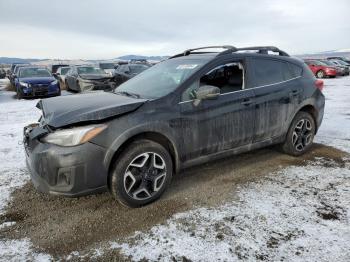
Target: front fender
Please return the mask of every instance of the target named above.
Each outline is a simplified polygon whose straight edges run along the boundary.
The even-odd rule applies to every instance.
[[[158,133],[162,135],[167,138],[170,142],[174,150],[175,164],[174,162],[176,173],[180,168],[180,164],[178,150],[178,144],[176,140],[172,130],[166,123],[156,122],[153,122],[145,124],[139,125],[127,130],[116,138],[108,149],[104,159],[104,164],[107,168],[110,166],[114,156],[121,147],[129,140],[136,136],[146,133],[150,132],[154,133]]]

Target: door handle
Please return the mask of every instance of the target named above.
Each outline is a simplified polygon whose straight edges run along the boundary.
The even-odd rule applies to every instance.
[[[248,106],[252,104],[252,99],[248,98],[249,99],[242,99],[244,100],[240,103],[243,105]]]

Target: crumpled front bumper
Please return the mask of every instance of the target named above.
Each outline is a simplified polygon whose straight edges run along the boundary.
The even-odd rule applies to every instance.
[[[26,163],[31,175],[31,179],[35,187],[41,192],[72,197],[80,196],[95,193],[107,191],[107,176],[108,172],[103,161],[106,151],[104,148],[89,142],[81,145],[69,147],[64,147],[40,142],[39,139],[30,139],[25,133],[24,140],[24,144],[26,156]]]

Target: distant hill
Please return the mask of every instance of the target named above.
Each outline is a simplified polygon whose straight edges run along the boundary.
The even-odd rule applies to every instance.
[[[350,59],[350,49],[340,49],[338,50],[334,50],[321,52],[309,54],[296,55],[297,57],[306,58],[323,58],[335,56],[344,57],[346,57]]]
[[[44,64],[49,62],[52,61],[52,63],[69,63],[68,61],[72,61],[71,63],[74,63],[74,61],[84,61],[94,63],[101,61],[108,61],[107,59],[95,60],[66,60],[46,59],[26,58],[6,57],[0,57],[0,64],[4,64],[23,63],[37,63],[39,64],[44,63]],[[126,55],[114,59],[110,59],[110,61],[119,60],[143,59],[145,59],[153,61],[160,61],[168,58],[170,56],[152,56],[132,55]],[[83,62],[78,62],[81,63]]]
[[[169,56],[151,56],[135,55],[124,55],[126,56],[121,56],[116,59],[120,59],[123,60],[140,59],[144,59],[148,60],[159,61],[169,58]]]
[[[21,58],[5,57],[0,57],[0,64],[5,64],[22,63],[29,63],[41,61],[45,60],[47,59],[42,59],[26,58]]]

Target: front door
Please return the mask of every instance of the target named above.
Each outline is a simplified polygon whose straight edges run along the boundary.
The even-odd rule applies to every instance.
[[[215,67],[187,88],[182,95],[182,100],[179,104],[181,120],[187,126],[186,130],[190,133],[183,134],[183,142],[184,150],[187,154],[184,160],[192,159],[198,157],[215,153],[234,148],[251,143],[254,134],[255,112],[255,98],[254,92],[250,89],[244,89],[245,83],[244,79],[245,73],[245,69],[242,61],[234,61]],[[211,85],[219,87],[221,91],[219,97],[215,99],[203,100],[197,104],[190,94],[197,90],[201,85]]]

